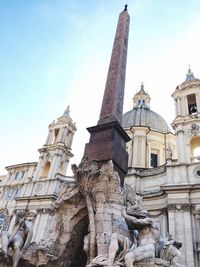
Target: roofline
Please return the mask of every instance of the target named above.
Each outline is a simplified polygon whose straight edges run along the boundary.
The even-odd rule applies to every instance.
[[[37,166],[38,162],[25,162],[27,163],[23,163],[12,165],[6,166],[5,169],[7,170],[12,168],[16,168],[24,166],[24,165],[27,166],[27,165],[30,166],[34,165]]]

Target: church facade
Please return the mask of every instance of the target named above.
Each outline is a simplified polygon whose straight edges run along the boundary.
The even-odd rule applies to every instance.
[[[200,262],[199,245],[199,230],[200,180],[200,117],[199,113],[200,109],[200,80],[195,78],[190,69],[189,69],[184,82],[177,86],[172,95],[175,103],[175,120],[171,123],[175,133],[172,133],[163,118],[159,115],[150,110],[150,98],[142,86],[139,92],[135,94],[133,100],[134,102],[132,110],[124,114],[123,121],[123,127],[129,135],[131,139],[127,145],[127,149],[129,153],[129,171],[125,181],[130,184],[143,196],[144,204],[147,209],[159,224],[161,233],[164,237],[168,232],[177,238],[176,239],[183,243],[183,255],[186,266],[199,266]]]
[[[130,185],[143,200],[143,205],[158,224],[161,236],[166,237],[169,232],[175,239],[183,244],[182,248],[183,262],[187,267],[198,267],[200,263],[200,82],[189,69],[184,82],[177,86],[172,95],[175,103],[176,113],[172,126],[175,132],[173,132],[162,117],[150,109],[150,96],[145,90],[143,84],[133,98],[133,108],[122,116],[122,126],[130,140],[126,143],[126,150],[128,154],[128,172],[125,178],[125,182]],[[45,144],[39,151],[39,161],[13,165],[6,167],[7,176],[0,176],[0,231],[7,228],[11,231],[15,222],[15,210],[27,209],[35,212],[36,216],[34,225],[32,242],[39,243],[47,238],[49,225],[52,224],[52,216],[55,204],[65,182],[69,185],[74,183],[74,178],[66,176],[66,173],[70,159],[73,155],[71,149],[76,127],[69,113],[68,107],[62,116],[49,125],[49,130]],[[69,216],[74,212],[69,205]],[[100,117],[99,127],[103,127]],[[92,134],[97,130],[91,129]],[[65,225],[69,222],[66,218]],[[86,235],[87,230],[82,234]],[[102,109],[102,114],[106,111]]]

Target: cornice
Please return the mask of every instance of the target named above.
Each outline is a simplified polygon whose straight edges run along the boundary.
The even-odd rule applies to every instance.
[[[167,208],[168,210],[179,211],[190,211],[192,207],[192,205],[188,203],[181,203],[183,204],[179,203],[181,204],[168,204]]]
[[[146,199],[150,199],[154,198],[152,199],[159,198],[165,198],[167,196],[165,192],[162,190],[158,190],[160,191],[146,192],[142,192],[141,194],[143,198],[143,199],[148,200]]]
[[[193,190],[198,191],[200,191],[200,184],[177,184],[175,185],[167,185],[161,186],[161,189],[166,192],[181,192],[179,191],[185,192],[189,192]]]
[[[52,195],[44,195],[30,196],[16,197],[15,200],[18,201],[23,201],[28,200],[26,201],[33,200],[51,200],[55,201],[57,198],[58,197],[54,194],[50,194]]]
[[[16,168],[20,168],[25,167],[29,166],[28,167],[32,166],[36,167],[38,163],[39,162],[29,162],[25,163],[18,164],[7,166],[4,168],[8,171],[11,169]]]

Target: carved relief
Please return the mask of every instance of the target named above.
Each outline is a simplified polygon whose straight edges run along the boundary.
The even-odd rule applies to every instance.
[[[200,132],[200,126],[196,124],[192,124],[190,129],[187,130],[186,133],[187,136],[195,136],[199,134]]]
[[[37,183],[35,186],[34,192],[37,193],[38,193],[42,190],[43,186],[42,183]]]
[[[183,211],[190,211],[191,209],[191,204],[186,204],[188,203],[184,204],[169,204],[168,206],[168,210]]]

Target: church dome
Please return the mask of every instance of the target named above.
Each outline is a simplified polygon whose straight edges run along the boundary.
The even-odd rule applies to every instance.
[[[153,130],[161,132],[171,132],[170,128],[169,127],[163,117],[158,114],[150,109],[150,98],[148,94],[144,90],[144,85],[142,84],[139,92],[134,95],[133,100],[133,109],[127,112],[123,115],[122,126],[123,128],[127,128],[140,126],[147,127]]]
[[[136,126],[141,126],[148,127],[152,130],[154,130],[162,132],[171,132],[171,131],[163,117],[146,107],[147,108],[140,106],[142,107],[137,107],[127,112],[123,115],[122,127],[124,128],[128,128]]]

